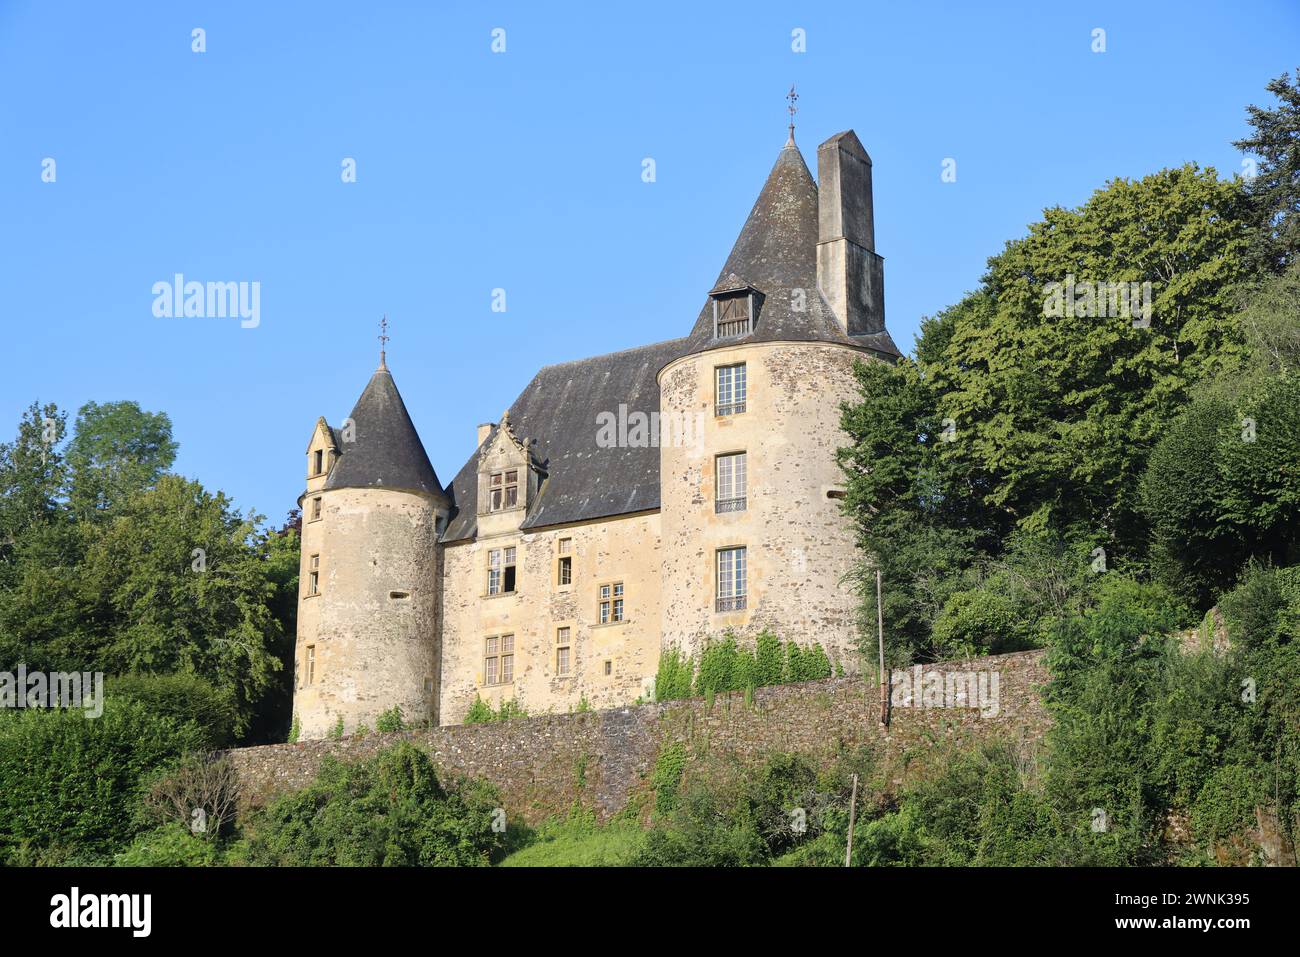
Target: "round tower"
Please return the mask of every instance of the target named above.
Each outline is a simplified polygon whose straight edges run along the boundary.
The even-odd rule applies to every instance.
[[[449,504],[383,358],[348,419],[336,430],[320,421],[309,448],[308,487],[300,502],[303,514],[302,563],[295,678],[294,711],[302,739],[323,738],[342,723],[346,734],[363,724],[373,731],[380,714],[398,706],[405,720],[437,719],[440,552],[437,536],[447,519]]]
[[[883,270],[871,236],[870,160],[851,131],[828,140],[819,151],[820,191],[791,137],[780,154],[680,355],[659,370],[663,643],[695,655],[705,639],[730,630],[749,640],[765,628],[784,641],[821,644],[832,660],[853,671],[858,663],[858,597],[845,577],[859,560],[852,525],[841,509],[843,478],[835,452],[849,441],[840,426],[840,404],[856,397],[854,361],[891,359],[898,354],[883,325]]]

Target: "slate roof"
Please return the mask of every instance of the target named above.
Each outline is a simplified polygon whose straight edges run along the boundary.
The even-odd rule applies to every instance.
[[[521,526],[526,529],[655,509],[660,507],[659,447],[598,447],[598,414],[607,411],[617,416],[622,404],[628,416],[639,411],[647,416],[660,410],[657,374],[662,367],[683,353],[684,338],[646,346],[550,366],[541,369],[508,410],[511,431],[521,440],[528,440],[534,456],[547,475]],[[457,510],[442,536],[445,542],[473,538],[476,533],[478,451],[474,453],[446,489]],[[484,442],[484,447],[495,438],[498,424]]]
[[[788,145],[782,149],[711,292],[719,292],[747,284],[763,295],[754,330],[746,336],[714,340],[712,301],[706,301],[690,334],[685,355],[746,342],[777,341],[824,341],[851,344],[894,357],[901,355],[887,332],[861,336],[846,336],[819,290],[817,282],[818,198],[816,185],[798,147]],[[805,290],[804,310],[796,310],[792,291]]]
[[[442,498],[445,494],[389,371],[382,366],[374,374],[356,404],[350,416],[355,426],[353,442],[343,442],[343,429],[334,430],[337,446],[342,454],[330,472],[324,488],[380,487],[424,492]]]

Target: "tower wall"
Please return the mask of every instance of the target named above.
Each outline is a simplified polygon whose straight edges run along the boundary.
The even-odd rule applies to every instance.
[[[863,353],[834,344],[771,342],[721,348],[676,360],[660,371],[661,417],[686,420],[699,427],[697,441],[661,446],[662,608],[663,643],[696,654],[705,639],[730,629],[745,639],[768,627],[782,640],[822,644],[830,657],[851,671],[857,667],[856,595],[841,579],[856,559],[852,529],[831,493],[843,488],[835,451],[848,441],[839,424],[839,404],[855,394],[852,364]],[[716,611],[716,550],[743,545],[748,553],[748,593],[745,610],[731,612]],[[747,458],[747,498],[745,511],[715,511],[716,455],[745,450]],[[746,364],[747,396],[744,414],[715,416],[715,367],[740,363]]]
[[[378,715],[398,705],[407,721],[436,719],[438,679],[437,648],[441,546],[436,543],[437,522],[446,513],[429,495],[378,488],[342,488],[310,493],[305,503],[310,509],[312,497],[321,497],[321,519],[310,522],[310,511],[304,509],[303,539],[294,704],[302,739],[324,738],[342,717],[347,734],[363,723],[373,731]],[[319,593],[311,594],[312,556],[319,556]]]

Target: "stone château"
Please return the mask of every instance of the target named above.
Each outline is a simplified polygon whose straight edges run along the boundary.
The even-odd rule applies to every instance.
[[[618,706],[650,695],[661,651],[673,646],[695,654],[707,638],[731,631],[744,640],[767,627],[784,640],[822,644],[830,657],[852,670],[856,643],[856,597],[843,579],[855,559],[853,532],[839,505],[840,404],[854,395],[853,363],[859,359],[893,361],[899,353],[884,326],[883,263],[875,248],[870,158],[852,130],[838,134],[818,147],[816,184],[793,138],[793,128],[689,334],[682,338],[542,368],[497,423],[478,426],[475,451],[447,486],[436,475],[384,357],[344,424],[318,420],[309,444],[306,492],[302,493],[302,564],[293,705],[304,738],[322,738],[341,720],[349,732],[397,705],[406,719],[458,724],[477,697],[494,706],[511,699],[532,713]]]

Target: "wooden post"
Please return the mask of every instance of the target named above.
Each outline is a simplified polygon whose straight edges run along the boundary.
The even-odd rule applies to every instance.
[[[878,635],[881,707],[880,721],[883,726],[888,724],[888,692],[885,668],[885,659],[883,641],[883,611],[882,588],[882,573],[878,568],[876,573],[877,595],[878,625]]]
[[[845,863],[845,867],[851,866],[851,860],[856,807],[856,795],[858,780],[858,776],[855,772],[852,779],[852,788],[849,820],[847,842]]]

